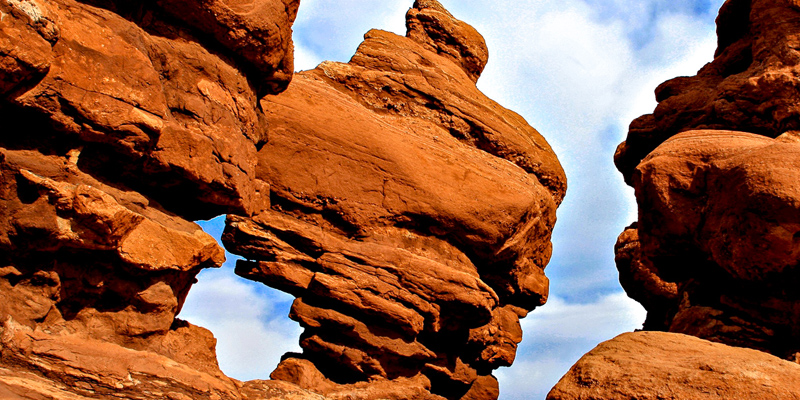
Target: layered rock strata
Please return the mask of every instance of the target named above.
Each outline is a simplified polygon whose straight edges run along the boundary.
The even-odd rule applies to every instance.
[[[798,39],[800,10],[789,1],[729,0],[724,4],[717,19],[719,44],[714,61],[702,68],[696,76],[677,78],[663,84],[655,91],[659,104],[654,113],[633,121],[627,140],[619,146],[616,159],[620,171],[635,189],[640,219],[620,236],[616,248],[620,280],[631,297],[641,302],[649,312],[644,329],[685,333],[714,341],[766,351],[791,360],[800,349],[800,296],[795,289],[800,280],[800,192],[796,184],[800,175],[800,143],[797,132],[796,71],[800,66],[795,49]]]
[[[265,140],[265,120],[257,98],[284,89],[292,72],[291,25],[298,2],[259,0],[251,3],[211,1],[195,4],[171,1],[135,2],[52,0],[1,0],[0,11],[0,114],[3,122],[0,149],[0,398],[240,399],[250,387],[225,377],[217,366],[212,334],[175,318],[199,270],[222,265],[223,249],[192,220],[233,212],[248,216],[267,207],[268,186],[255,179],[256,152]]]
[[[290,315],[306,329],[301,338],[302,354],[287,354],[272,376],[333,397],[345,392],[356,393],[353,398],[401,398],[496,399],[499,391],[491,370],[512,363],[521,332],[518,319],[547,300],[548,281],[543,272],[551,253],[550,235],[566,186],[565,175],[547,142],[519,116],[485,97],[474,85],[488,58],[484,40],[472,27],[456,19],[435,1],[418,1],[407,15],[407,37],[376,30],[370,31],[349,63],[325,62],[313,70],[296,74],[286,92],[261,101],[270,129],[269,139],[257,153],[256,177],[271,186],[271,208],[250,217],[229,216],[223,239],[227,249],[248,259],[237,264],[236,273],[297,296]]]
[[[551,253],[550,234],[567,185],[563,171],[546,141],[519,116],[486,98],[475,86],[489,56],[483,39],[472,27],[456,19],[436,1],[417,1],[409,12],[407,37],[371,30],[350,63],[325,63],[292,79],[291,24],[297,11],[298,0],[125,2],[110,0],[0,0],[0,175],[0,397],[20,398],[241,399],[379,399],[496,399],[499,391],[491,370],[512,363],[521,337],[519,318],[546,301],[548,282],[543,272]],[[217,367],[212,334],[176,318],[199,270],[222,264],[224,250],[191,221],[229,214],[225,240],[230,249],[248,258],[237,265],[237,273],[297,295],[291,316],[303,324],[302,355],[287,355],[269,381],[238,382],[225,376]]]
[[[547,396],[547,400],[584,400],[675,399],[713,400],[734,399],[789,400],[800,400],[800,365],[758,351],[715,343],[680,334],[657,332],[637,332],[624,334],[601,344],[582,358],[559,382]]]

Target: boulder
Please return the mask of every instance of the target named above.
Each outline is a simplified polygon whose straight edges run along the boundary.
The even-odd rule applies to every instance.
[[[800,365],[755,350],[733,347],[703,340],[687,335],[659,332],[637,332],[623,334],[599,345],[581,358],[548,394],[547,400],[622,400],[641,399],[680,400],[684,399],[703,400],[743,399],[786,400],[800,399]]]

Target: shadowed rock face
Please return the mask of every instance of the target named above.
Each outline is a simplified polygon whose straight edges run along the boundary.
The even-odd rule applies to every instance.
[[[134,399],[243,398],[243,386],[224,376],[217,367],[212,334],[175,318],[200,269],[220,266],[224,260],[223,249],[191,220],[232,212],[245,215],[262,210],[268,203],[265,183],[255,180],[256,152],[265,140],[265,120],[257,98],[285,87],[292,72],[290,28],[298,2],[268,1],[240,2],[211,1],[200,4],[181,2],[152,2],[0,0],[0,115],[4,124],[0,136],[0,384],[1,398],[129,398]]]
[[[800,191],[797,184],[800,173],[800,142],[794,129],[797,122],[797,68],[796,45],[800,23],[797,6],[788,1],[730,0],[723,5],[718,21],[719,46],[714,60],[693,77],[680,77],[662,84],[656,91],[659,104],[654,113],[633,121],[627,141],[619,146],[616,162],[628,182],[635,188],[640,220],[621,235],[616,248],[620,279],[626,291],[649,310],[645,329],[679,332],[733,345],[751,347],[793,360],[800,347],[800,296],[795,289],[800,281]]]
[[[565,175],[547,142],[518,115],[499,106],[477,90],[475,83],[488,57],[483,39],[473,28],[455,19],[435,1],[418,1],[407,15],[407,37],[371,30],[349,63],[325,62],[313,70],[296,74],[286,92],[261,100],[271,132],[268,142],[259,150],[256,176],[271,186],[271,208],[248,218],[229,216],[223,240],[229,250],[248,259],[237,264],[237,274],[296,295],[290,316],[306,328],[301,338],[302,354],[288,354],[272,376],[334,397],[353,392],[357,398],[404,398],[495,399],[499,393],[491,370],[512,363],[521,334],[518,319],[546,301],[548,282],[543,270],[551,254],[550,234],[566,187]],[[356,388],[371,388],[371,392],[358,392]]]
[[[640,117],[632,123],[627,140],[619,146],[614,160],[625,179],[635,190],[640,218],[619,236],[615,249],[621,284],[630,297],[640,302],[648,311],[644,330],[671,332],[640,332],[624,334],[600,345],[578,361],[549,394],[547,400],[660,398],[665,399],[800,399],[800,369],[794,361],[800,360],[800,292],[800,162],[800,136],[795,130],[798,123],[797,93],[797,46],[800,18],[796,3],[782,0],[727,0],[717,18],[719,45],[714,60],[692,77],[681,77],[665,82],[655,90],[659,103],[654,113]]]

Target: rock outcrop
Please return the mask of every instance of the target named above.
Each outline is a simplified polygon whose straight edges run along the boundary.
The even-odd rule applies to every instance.
[[[350,63],[327,63],[293,78],[291,31],[298,0],[226,1],[0,0],[0,175],[0,397],[20,398],[99,399],[290,399],[496,399],[499,391],[491,370],[512,363],[522,334],[518,319],[547,300],[548,281],[543,272],[551,253],[550,235],[566,186],[565,175],[547,142],[519,116],[488,99],[474,86],[489,57],[484,40],[472,27],[456,19],[436,1],[417,1],[408,14],[408,37],[371,30]],[[287,355],[269,381],[238,382],[225,376],[217,366],[212,334],[175,318],[200,269],[217,267],[225,260],[222,248],[192,221],[227,214],[226,246],[249,259],[237,265],[237,273],[297,295],[291,316],[304,326],[303,355]]]
[[[654,113],[642,116],[631,123],[628,137],[617,149],[615,163],[627,181],[631,185],[634,170],[641,160],[668,138],[680,132],[695,129],[717,129],[749,132],[774,138],[787,131],[800,129],[800,108],[798,100],[797,75],[800,70],[800,56],[797,49],[800,45],[800,13],[795,2],[790,0],[728,0],[723,4],[717,19],[718,46],[712,62],[704,66],[695,76],[675,78],[661,84],[655,92],[658,103]]]
[[[270,209],[247,218],[229,215],[223,239],[227,249],[248,259],[237,264],[236,273],[297,296],[290,315],[306,329],[301,338],[302,354],[287,354],[272,376],[335,398],[349,392],[352,398],[496,399],[499,391],[491,370],[512,363],[521,332],[518,319],[547,300],[548,281],[543,272],[551,253],[550,235],[566,186],[565,175],[547,142],[518,115],[487,99],[474,85],[488,58],[484,40],[473,28],[457,20],[435,1],[418,1],[407,15],[407,37],[376,30],[370,31],[349,63],[324,62],[314,70],[296,74],[286,92],[261,100],[271,134],[257,156],[256,177],[271,186]]]
[[[649,310],[645,329],[684,333],[733,345],[755,348],[792,360],[800,349],[800,297],[794,289],[800,281],[800,194],[796,183],[800,177],[800,143],[796,132],[797,112],[796,72],[800,67],[795,48],[798,40],[800,10],[789,1],[729,0],[724,4],[717,19],[719,44],[714,61],[702,68],[695,77],[681,77],[664,83],[655,91],[659,104],[654,113],[633,121],[627,141],[620,145],[615,159],[620,170],[636,191],[640,220],[619,237],[616,249],[621,282],[626,291]]]
[[[800,370],[794,361],[800,360],[800,294],[796,289],[800,281],[800,143],[797,84],[800,61],[796,48],[800,39],[800,12],[795,2],[784,0],[727,0],[717,18],[719,43],[714,60],[692,77],[680,77],[664,83],[655,90],[659,104],[653,114],[640,117],[631,124],[627,140],[618,147],[615,160],[626,181],[635,189],[640,219],[621,234],[616,245],[616,260],[623,289],[648,310],[644,330],[673,332],[702,338],[655,332],[628,333],[599,346],[581,359],[550,393],[549,400],[657,398],[664,399],[727,399],[731,398],[800,399]]]
[[[682,399],[705,400],[744,399],[777,400],[800,400],[800,365],[758,351],[715,343],[680,334],[657,332],[638,332],[623,334],[598,346],[586,355],[565,375],[548,395],[546,400],[584,400],[597,399],[610,400],[653,399],[676,400]]]
[[[268,186],[255,179],[256,152],[265,140],[265,119],[257,99],[285,88],[292,73],[291,28],[298,1],[260,0],[251,3],[212,1],[195,4],[177,1],[138,2],[51,0],[1,0],[0,9],[0,108],[3,124],[0,149],[0,398],[240,399],[248,386],[224,376],[217,366],[212,334],[175,318],[199,270],[222,265],[224,250],[192,220],[228,213],[250,215],[267,207]]]

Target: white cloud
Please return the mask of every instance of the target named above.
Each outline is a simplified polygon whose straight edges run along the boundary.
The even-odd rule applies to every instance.
[[[405,35],[405,14],[414,2],[387,0],[303,0],[293,27],[294,33],[293,37],[295,46],[295,70],[305,70],[314,68],[321,62],[326,60],[347,62],[354,53],[357,47],[363,40],[363,35],[370,29],[382,29],[402,35]]]
[[[302,330],[298,324],[288,319],[288,312],[293,299],[291,295],[268,288],[261,284],[238,277],[232,272],[236,257],[226,252],[227,260],[222,268],[204,270],[198,276],[198,282],[190,290],[179,317],[192,323],[210,330],[217,339],[217,353],[220,367],[227,375],[240,380],[266,379],[275,368],[284,353],[300,351],[299,337]],[[205,231],[220,241],[226,219],[222,216],[209,221],[197,221]]]

